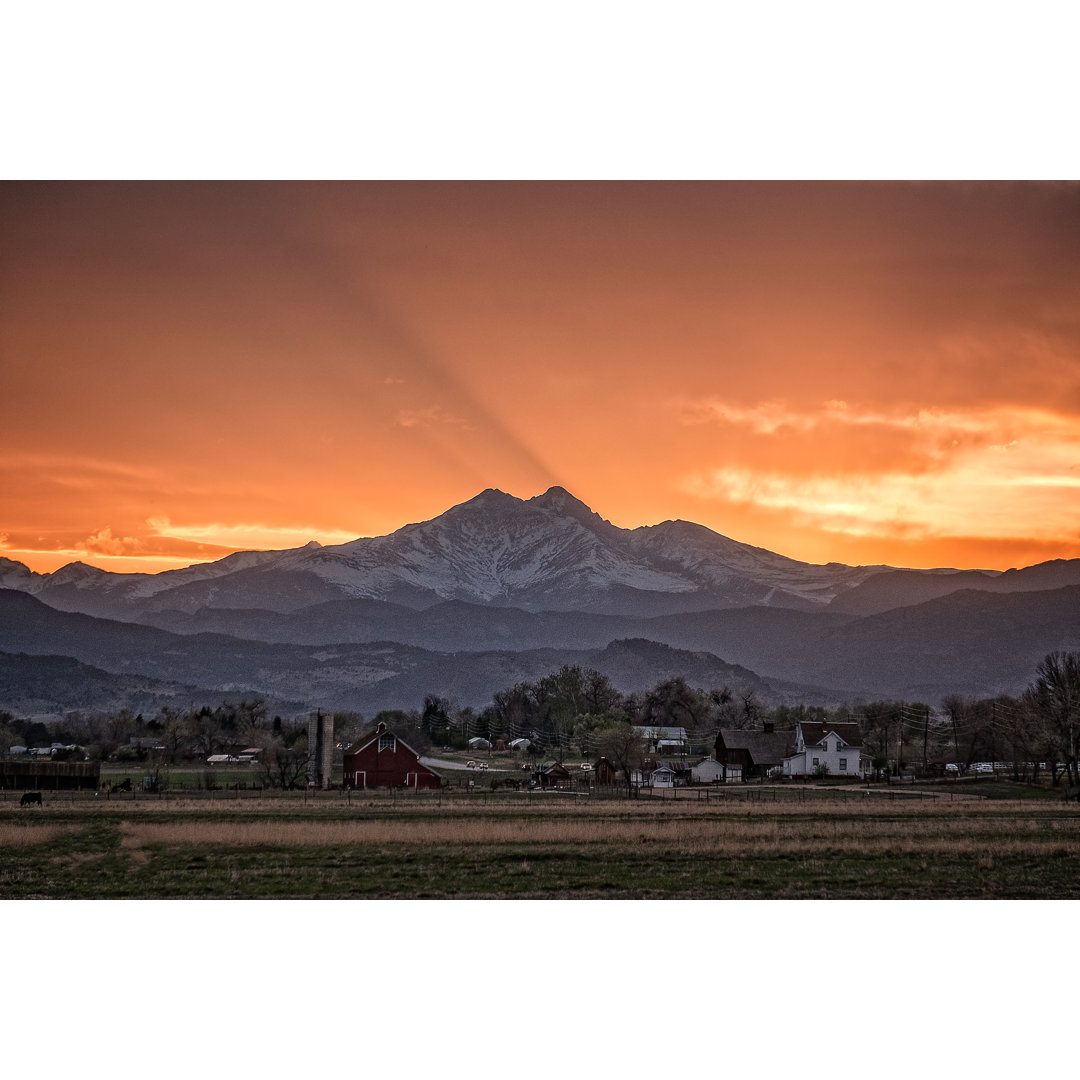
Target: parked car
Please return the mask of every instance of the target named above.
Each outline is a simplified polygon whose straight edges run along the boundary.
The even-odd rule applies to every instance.
[[[488,769],[489,767],[487,762],[479,762],[477,767],[482,770]]]
[[[590,763],[586,762],[581,764],[580,767],[583,771],[592,771],[594,766]]]
[[[949,763],[945,765],[945,771],[948,773],[960,773],[960,766],[955,763]]]
[[[477,764],[475,760],[470,760],[466,764],[466,768],[473,769],[477,768]]]

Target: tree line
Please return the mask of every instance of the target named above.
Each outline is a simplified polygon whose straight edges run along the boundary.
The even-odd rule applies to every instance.
[[[464,750],[477,735],[495,744],[526,739],[529,754],[559,759],[573,752],[587,758],[605,755],[629,768],[646,753],[634,728],[685,728],[693,749],[707,755],[719,729],[793,729],[798,721],[858,722],[876,771],[927,768],[946,759],[963,767],[977,761],[1008,762],[1017,777],[1035,780],[1045,767],[1056,785],[1064,774],[1071,785],[1080,786],[1080,652],[1052,652],[1039,663],[1031,683],[1019,698],[1005,695],[979,700],[947,695],[938,711],[920,702],[874,701],[831,709],[803,704],[767,707],[751,689],[694,688],[680,675],[659,680],[648,692],[623,693],[598,671],[569,664],[535,681],[523,681],[494,694],[490,703],[480,711],[431,694],[419,709],[381,711],[368,724],[360,713],[336,713],[336,741],[346,746],[372,724],[385,721],[422,754],[445,746]],[[257,696],[217,706],[185,709],[165,705],[149,720],[126,709],[116,713],[71,713],[51,726],[0,712],[0,754],[14,745],[75,744],[79,759],[175,764],[256,747],[267,783],[286,787],[301,781],[308,763],[307,724],[269,715],[265,701]]]

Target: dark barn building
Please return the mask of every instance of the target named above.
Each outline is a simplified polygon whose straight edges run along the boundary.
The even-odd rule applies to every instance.
[[[782,768],[785,756],[794,751],[795,743],[794,733],[789,731],[774,732],[769,725],[765,730],[719,730],[715,743],[715,759],[725,768],[725,778],[729,768],[733,766],[740,767],[742,779],[764,778],[770,770]]]
[[[380,723],[377,729],[343,750],[343,782],[345,787],[364,788],[393,788],[438,789],[442,784],[441,776],[419,762],[419,754],[388,729],[385,724]]]
[[[100,778],[100,762],[58,762],[34,760],[0,761],[0,787],[6,790],[97,790]]]

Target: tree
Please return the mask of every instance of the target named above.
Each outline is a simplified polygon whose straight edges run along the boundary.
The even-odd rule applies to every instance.
[[[306,775],[310,755],[306,730],[300,729],[295,733],[295,737],[290,741],[288,734],[269,738],[260,755],[260,764],[268,786],[279,787],[283,789],[294,788],[299,780]]]
[[[421,717],[421,727],[427,737],[434,742],[442,744],[449,744],[450,738],[450,702],[443,698],[435,695],[429,695],[425,697]]]
[[[628,722],[618,722],[595,732],[595,740],[600,755],[607,758],[615,768],[622,771],[627,787],[628,796],[634,795],[633,773],[642,768],[646,755],[646,744],[640,733]]]
[[[8,725],[7,721],[15,719],[10,715],[5,713],[0,720],[0,755],[5,755],[9,752],[11,745],[19,745],[21,738],[13,728]]]
[[[1080,756],[1080,652],[1066,652],[1056,651],[1048,654],[1036,667],[1036,680],[1025,691],[1024,700],[1036,719],[1045,724],[1051,756],[1064,763],[1071,784],[1080,786],[1080,768],[1077,761]]]
[[[663,728],[682,727],[692,731],[697,729],[710,713],[711,702],[706,695],[690,687],[682,676],[676,676],[659,682],[645,697],[645,725]]]
[[[576,719],[572,737],[578,745],[583,757],[589,757],[594,754],[597,744],[598,734],[604,729],[628,721],[627,712],[621,707],[617,705],[599,714],[587,713],[579,715]]]
[[[597,716],[619,708],[622,704],[622,695],[612,684],[607,676],[593,669],[586,669],[583,674],[584,711],[592,715]]]

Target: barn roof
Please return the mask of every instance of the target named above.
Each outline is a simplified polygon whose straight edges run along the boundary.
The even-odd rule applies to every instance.
[[[394,736],[398,743],[404,746],[419,759],[421,754],[394,732],[387,728],[386,724],[381,722],[376,728],[361,737],[355,743],[343,749],[343,756],[358,753],[373,742],[377,737],[383,734],[389,734]]]
[[[789,731],[771,732],[756,730],[731,730],[723,729],[718,734],[718,741],[722,740],[724,747],[729,750],[746,750],[756,766],[781,764],[786,756],[794,750],[794,733]]]

